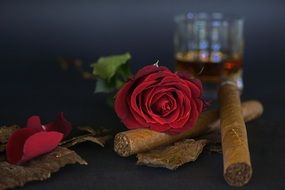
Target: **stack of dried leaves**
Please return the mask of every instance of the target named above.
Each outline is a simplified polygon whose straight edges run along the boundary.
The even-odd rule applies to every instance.
[[[0,189],[4,189],[13,188],[18,186],[22,186],[26,183],[30,181],[34,181],[38,180],[41,181],[49,178],[52,173],[57,172],[61,168],[65,166],[65,165],[78,163],[82,165],[87,165],[87,162],[80,157],[77,153],[67,148],[59,147],[50,153],[37,158],[30,161],[24,165],[16,165],[10,164],[6,161],[0,162]]]
[[[32,181],[41,181],[47,179],[51,176],[51,173],[57,172],[61,168],[69,164],[74,164],[78,163],[82,165],[87,165],[87,162],[79,156],[76,152],[71,150],[67,148],[83,142],[88,141],[96,143],[102,146],[112,137],[108,135],[109,131],[104,129],[95,129],[91,127],[78,127],[73,133],[73,137],[62,142],[60,147],[58,147],[53,151],[49,153],[34,159],[28,162],[23,165],[14,165],[9,163],[5,161],[5,155],[4,153],[6,144],[10,135],[19,128],[17,125],[7,127],[5,126],[0,127],[0,141],[1,145],[0,162],[0,190],[8,189],[20,186],[22,186],[26,183]]]

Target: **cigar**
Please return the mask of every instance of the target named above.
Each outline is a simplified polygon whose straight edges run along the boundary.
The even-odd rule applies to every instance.
[[[164,145],[168,145],[180,140],[187,138],[193,138],[212,131],[219,129],[220,125],[219,120],[219,110],[212,110],[201,113],[194,127],[186,131],[176,135],[172,135],[165,133],[157,132],[149,129],[143,128],[135,129],[122,132],[118,133],[115,137],[114,142],[114,150],[119,156],[126,157],[138,153],[144,152],[158,147]],[[262,114],[263,110],[262,104],[257,101],[247,101],[242,104],[243,117],[247,121],[254,119]]]
[[[220,114],[220,118],[221,138],[223,155],[224,173],[224,177],[228,184],[234,186],[242,186],[249,182],[252,175],[252,170],[248,145],[247,135],[244,117],[243,118],[239,91],[235,83],[230,81],[225,81],[227,82],[222,83],[219,91]]]

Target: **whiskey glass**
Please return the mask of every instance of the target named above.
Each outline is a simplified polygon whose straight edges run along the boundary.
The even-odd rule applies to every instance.
[[[190,73],[194,77],[198,78],[202,81],[204,89],[204,96],[208,99],[216,99],[218,87],[221,81],[227,79],[231,79],[235,81],[239,89],[242,90],[243,86],[242,73],[244,40],[243,35],[243,19],[240,17],[232,15],[227,15],[220,13],[197,13],[189,12],[186,14],[175,16],[174,50],[176,65],[176,70]]]

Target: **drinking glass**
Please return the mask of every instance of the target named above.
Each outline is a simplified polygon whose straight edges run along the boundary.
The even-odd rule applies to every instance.
[[[231,15],[225,15],[221,13],[194,13],[190,12],[186,14],[175,16],[175,25],[176,25],[174,37],[174,44],[176,64],[176,70],[190,73],[194,77],[199,78],[203,83],[205,99],[215,99],[217,95],[217,91],[219,84],[221,81],[229,78],[235,81],[239,89],[242,90],[243,86],[242,74],[243,54],[243,46],[244,42],[243,35],[243,19],[239,17]]]

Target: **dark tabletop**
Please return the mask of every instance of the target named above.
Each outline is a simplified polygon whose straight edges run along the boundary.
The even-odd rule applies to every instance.
[[[87,81],[82,79],[75,70],[62,71],[56,61],[61,56],[73,59],[78,58],[83,59],[85,68],[89,70],[89,64],[100,56],[130,51],[133,57],[131,61],[133,71],[144,65],[152,63],[159,58],[161,64],[173,68],[173,16],[187,11],[219,11],[241,15],[245,17],[245,47],[244,70],[245,87],[242,99],[258,99],[264,103],[265,112],[262,118],[248,124],[249,143],[254,173],[251,182],[243,189],[285,189],[284,179],[285,175],[285,116],[284,112],[285,94],[284,73],[285,67],[284,56],[285,48],[284,44],[285,30],[285,1],[229,1],[225,0],[183,1],[117,1],[113,0],[101,1],[8,1],[0,1],[0,125],[7,125],[16,123],[24,126],[27,118],[34,114],[40,115],[43,121],[51,121],[59,111],[63,111],[68,119],[75,125],[90,124],[119,131],[124,129],[113,111],[104,101],[104,95],[93,95],[95,81]],[[207,189],[229,189],[222,176],[222,155],[204,152],[196,162],[188,164],[175,171],[169,171],[165,169],[143,167],[135,165],[136,157],[122,158],[113,153],[111,144],[104,148],[90,143],[78,145],[75,149],[90,164],[86,166],[73,165],[65,167],[45,182],[31,182],[21,189]]]

